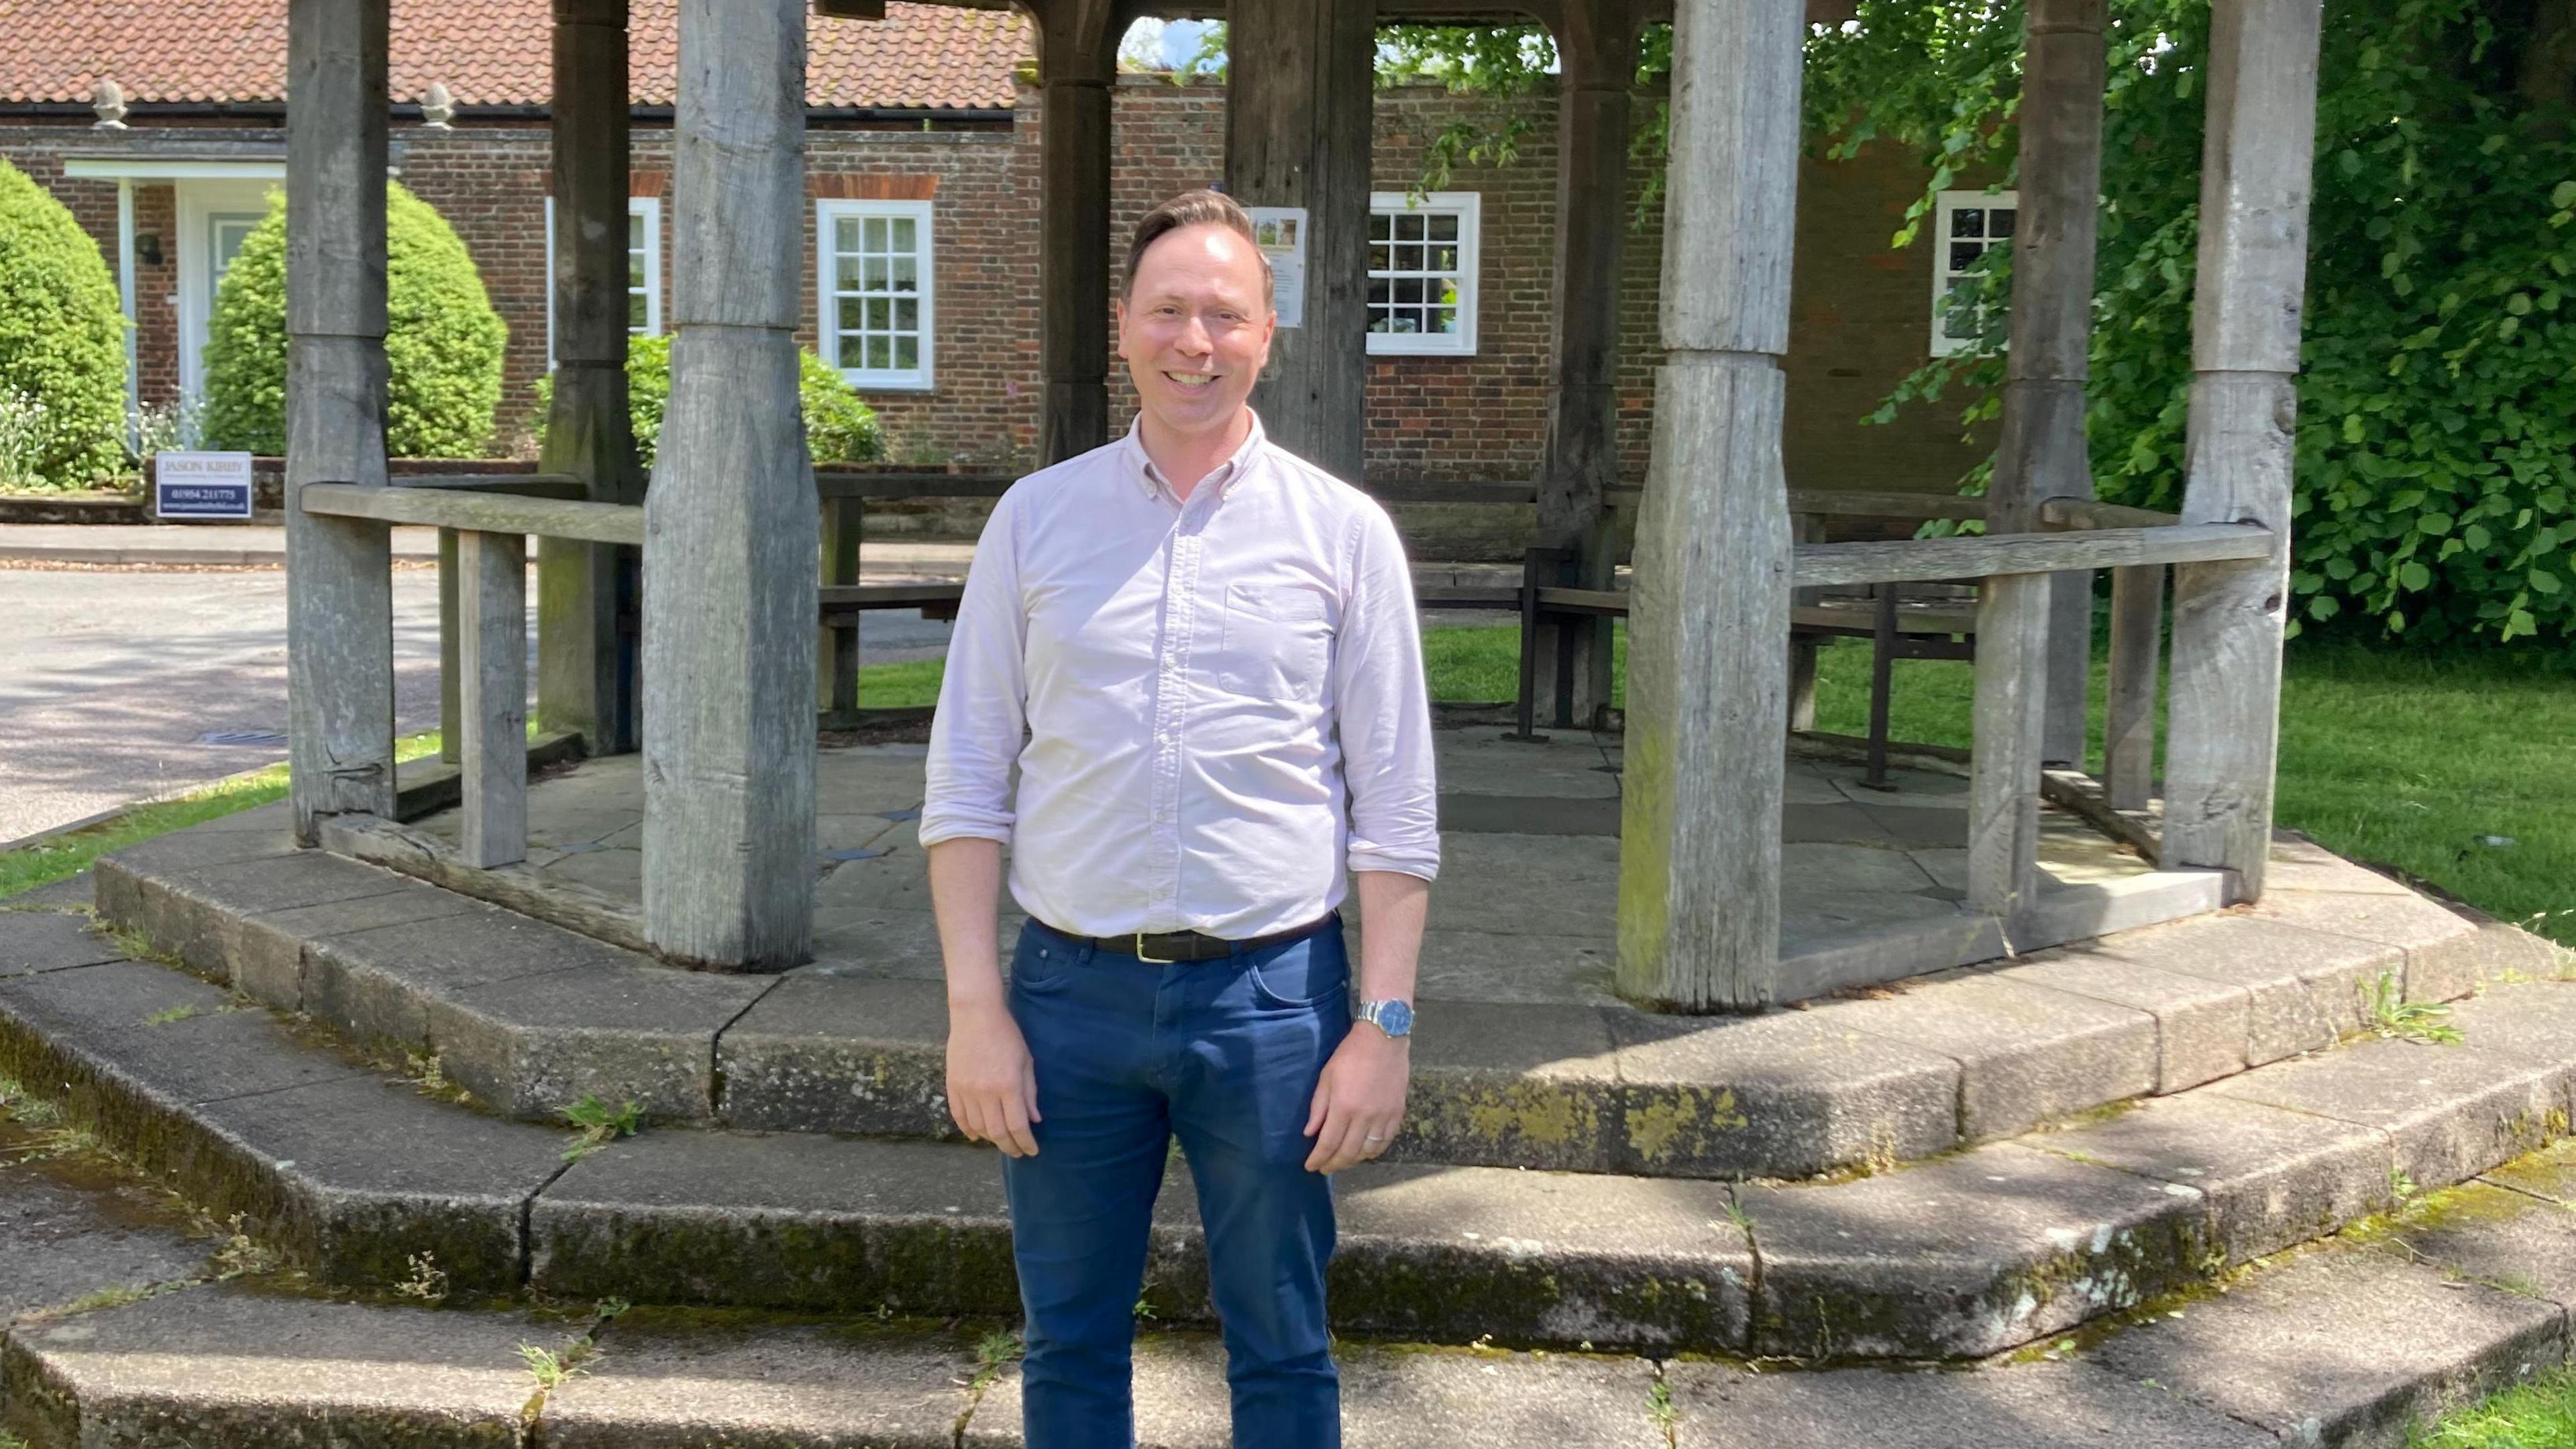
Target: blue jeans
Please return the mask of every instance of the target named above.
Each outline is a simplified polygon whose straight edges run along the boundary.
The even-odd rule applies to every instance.
[[[1350,1028],[1349,961],[1338,921],[1298,941],[1204,962],[1162,964],[1093,948],[1032,922],[1016,946],[1008,999],[1033,1057],[1040,1113],[1036,1156],[1003,1160],[1025,1318],[1024,1433],[1028,1449],[1130,1449],[1134,1442],[1130,1371],[1132,1339],[1154,1204],[1176,1136],[1197,1185],[1213,1300],[1228,1352],[1235,1444],[1241,1449],[1339,1449],[1339,1378],[1329,1351],[1323,1280],[1335,1240],[1330,1180],[1303,1167],[1313,1144],[1303,1131],[1321,1069]]]

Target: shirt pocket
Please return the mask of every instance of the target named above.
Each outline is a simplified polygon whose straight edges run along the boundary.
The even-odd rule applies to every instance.
[[[1220,647],[1213,674],[1218,689],[1250,698],[1311,703],[1320,700],[1330,657],[1332,634],[1327,598],[1315,589],[1288,582],[1235,581],[1226,589]]]

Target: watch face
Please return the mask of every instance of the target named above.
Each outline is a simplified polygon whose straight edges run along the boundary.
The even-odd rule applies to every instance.
[[[1409,1004],[1399,1000],[1390,1000],[1377,1004],[1376,1021],[1389,1037],[1401,1037],[1410,1033],[1413,1020],[1413,1012]]]

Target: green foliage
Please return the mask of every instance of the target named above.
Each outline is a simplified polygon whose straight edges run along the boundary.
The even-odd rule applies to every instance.
[[[9,440],[0,463],[14,488],[85,488],[114,476],[124,462],[120,442],[125,406],[124,320],[116,287],[100,250],[64,205],[7,160],[0,158],[0,408],[6,408]]]
[[[466,247],[436,211],[399,185],[389,183],[387,199],[387,452],[398,457],[475,456],[489,444],[500,393],[507,327],[493,308]],[[277,455],[285,446],[285,205],[282,193],[272,193],[268,216],[246,237],[215,295],[205,356],[207,379],[203,430],[209,446]]]
[[[613,1106],[591,1093],[584,1093],[577,1101],[560,1109],[559,1116],[576,1132],[562,1155],[565,1162],[574,1162],[618,1139],[636,1135],[645,1127],[647,1119],[640,1103],[630,1099]]]
[[[799,392],[810,455],[816,465],[874,461],[883,454],[884,438],[876,414],[826,361],[810,349],[799,352]],[[669,397],[671,336],[630,337],[626,367],[630,422],[641,463],[651,466]],[[551,377],[538,380],[536,391],[540,419],[551,408]]]
[[[2576,598],[2566,546],[2576,531],[2576,327],[2565,306],[2576,264],[2576,159],[2563,116],[2533,110],[2506,80],[2527,37],[2472,0],[2333,1],[2325,22],[2298,426],[2293,587],[2296,621],[2412,638],[2576,641]],[[2182,487],[2208,9],[2193,0],[2113,0],[2090,427],[2097,480],[2107,498],[2173,508]],[[2010,174],[2020,7],[1862,0],[1857,24],[1810,42],[1809,121],[1829,153],[1881,138],[1921,148],[1934,172],[1897,242],[1909,241],[1934,192],[1979,167]],[[1963,420],[1991,418],[1999,405],[2001,307],[1989,306],[1989,347],[1932,363],[1898,389],[1890,408],[1960,390]],[[2009,260],[1998,255],[1981,282],[1989,305],[2008,295]]]

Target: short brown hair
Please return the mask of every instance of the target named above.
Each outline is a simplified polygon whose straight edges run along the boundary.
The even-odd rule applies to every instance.
[[[1143,256],[1152,243],[1171,232],[1195,225],[1215,225],[1233,232],[1252,245],[1261,265],[1265,306],[1273,302],[1274,277],[1269,257],[1260,250],[1253,222],[1242,206],[1230,197],[1211,189],[1199,189],[1175,196],[1151,210],[1138,222],[1129,247],[1122,296],[1132,300],[1136,276]]]

